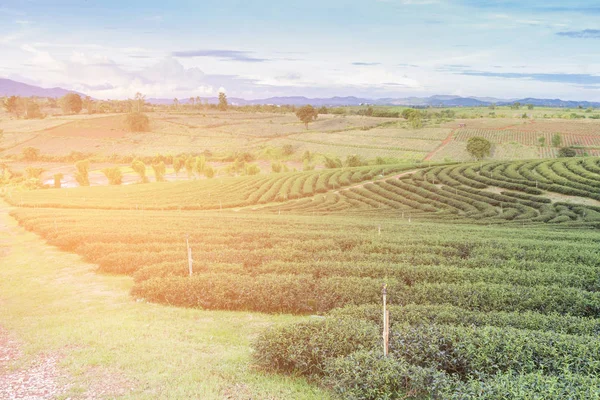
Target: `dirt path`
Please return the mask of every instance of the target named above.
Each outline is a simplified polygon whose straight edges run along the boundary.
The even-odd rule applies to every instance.
[[[438,153],[440,151],[453,140],[456,129],[453,129],[449,134],[439,146],[427,155],[424,159],[424,161],[430,161],[432,157]]]

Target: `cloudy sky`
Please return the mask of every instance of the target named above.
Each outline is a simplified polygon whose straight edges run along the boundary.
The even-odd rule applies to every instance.
[[[352,95],[371,98],[421,96],[437,94],[506,98],[537,97],[600,101],[600,3],[596,0],[497,1],[479,0],[308,0],[290,2],[279,0],[101,0],[0,0],[0,76],[46,87],[60,86],[89,94],[96,98],[129,98],[139,91],[150,97],[179,98],[213,96],[224,89],[230,97],[263,98],[274,96],[296,96],[323,97]]]

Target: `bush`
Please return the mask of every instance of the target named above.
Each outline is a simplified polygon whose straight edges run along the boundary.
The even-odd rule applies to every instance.
[[[347,355],[359,350],[365,349],[370,350],[378,347],[378,331],[375,325],[365,321],[356,321],[349,319],[340,319],[329,318],[325,319],[309,321],[270,329],[260,335],[253,345],[253,357],[255,364],[266,370],[305,375],[323,375],[328,360]]]
[[[125,123],[128,131],[133,132],[146,132],[150,130],[150,121],[147,115],[138,112],[134,112],[127,115]]]
[[[107,177],[108,180],[110,185],[121,185],[123,176],[121,171],[119,167],[107,167],[102,170],[103,174]]]
[[[563,147],[559,149],[558,154],[559,157],[574,157],[577,155],[576,150],[571,147]]]
[[[90,164],[89,160],[82,160],[75,163],[77,171],[75,175],[76,180],[80,186],[90,186],[89,178],[89,174]]]

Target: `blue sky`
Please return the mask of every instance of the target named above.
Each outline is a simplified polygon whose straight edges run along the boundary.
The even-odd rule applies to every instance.
[[[177,98],[215,96],[221,89],[233,97],[258,98],[296,95],[314,97],[344,96],[381,97],[402,97],[447,94],[508,98],[541,97],[600,101],[600,5],[597,1],[427,0],[305,0],[301,2],[220,0],[186,1],[0,0],[0,76],[48,87],[59,86],[84,92],[98,98],[128,98],[140,91],[151,97]]]

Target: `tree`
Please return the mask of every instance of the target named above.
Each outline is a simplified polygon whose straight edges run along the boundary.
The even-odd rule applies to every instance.
[[[364,165],[363,161],[361,160],[360,156],[356,155],[348,155],[346,158],[346,163],[345,161],[346,166],[351,167],[356,167]]]
[[[77,170],[75,176],[76,180],[80,186],[90,186],[89,179],[89,174],[90,164],[89,160],[82,160],[75,163],[75,166]]]
[[[554,147],[558,147],[561,145],[562,141],[561,135],[558,133],[557,133],[552,136],[552,146]]]
[[[175,157],[174,159],[173,157],[173,168],[176,175],[177,176],[180,170],[183,168],[185,164],[185,160],[183,158],[179,157]]]
[[[318,118],[318,113],[316,109],[311,105],[305,105],[297,110],[296,112],[296,116],[305,124],[306,128],[307,130],[308,128],[308,124]]]
[[[491,143],[483,137],[470,137],[467,143],[467,152],[478,160],[482,160],[485,157],[490,155],[491,151]]]
[[[148,132],[150,129],[150,121],[147,115],[138,112],[134,112],[128,114],[125,121],[127,128],[130,132]]]
[[[107,177],[108,180],[110,185],[121,185],[122,181],[123,175],[120,168],[118,167],[107,167],[102,170],[103,174]]]
[[[40,155],[40,150],[36,148],[31,147],[27,147],[22,150],[23,159],[26,161],[37,161]]]
[[[146,175],[146,166],[144,162],[140,160],[137,159],[132,162],[131,167],[140,177],[141,184],[142,183],[148,183],[148,179]]]
[[[184,165],[187,173],[188,179],[192,178],[193,177],[194,165],[195,164],[194,159],[193,157],[189,157],[185,160],[185,164]]]
[[[280,173],[282,170],[282,164],[279,162],[272,162],[271,165],[271,169],[273,173]]]
[[[422,127],[423,126],[422,121],[422,113],[418,110],[410,108],[406,108],[408,109],[403,110],[401,114],[401,116],[409,121],[411,125],[414,129],[418,129]]]
[[[43,168],[33,167],[30,166],[25,169],[26,175],[28,179],[34,179],[39,180],[44,170]]]
[[[256,164],[247,164],[245,168],[245,174],[248,175],[256,175],[260,173],[260,167]]]
[[[532,104],[527,104],[527,108],[530,110],[533,110],[534,109],[534,105]]]
[[[516,109],[516,110],[520,109],[521,105],[521,103],[520,102],[516,102],[511,105],[511,109]]]
[[[179,100],[176,98],[174,98],[173,103],[175,109],[177,109],[179,105]]]
[[[73,93],[69,93],[61,98],[61,106],[65,114],[77,114],[82,111],[83,106],[83,102],[80,95]]]
[[[576,150],[571,147],[563,147],[559,149],[558,154],[559,157],[574,157],[577,155]]]
[[[221,111],[226,111],[228,107],[228,103],[226,94],[223,92],[219,92],[219,96],[218,109]]]
[[[542,136],[538,138],[538,142],[540,147],[544,147],[546,143],[546,138],[543,136]]]
[[[28,119],[40,119],[44,117],[41,111],[40,107],[38,103],[32,100],[29,100],[27,104],[27,109],[25,118]]]
[[[201,103],[201,99],[198,95],[197,97],[196,95],[195,102],[198,108],[200,108],[202,104]]]
[[[326,106],[323,106],[318,109],[318,114],[328,114],[328,110]]]
[[[203,175],[206,162],[206,160],[204,156],[199,156],[195,158],[194,165],[194,171],[198,176]]]
[[[212,166],[208,165],[206,165],[204,172],[205,176],[210,179],[211,177],[212,179],[215,175],[215,171]]]
[[[189,99],[189,103],[192,107],[193,108],[195,104],[195,97],[190,97]]]
[[[62,183],[61,182],[64,177],[65,176],[61,173],[56,173],[58,174],[54,174],[54,188],[61,188]]]
[[[24,111],[23,102],[21,98],[17,96],[11,96],[5,100],[3,104],[4,109],[9,113],[13,113],[17,117],[19,117],[22,112]]]
[[[83,105],[85,109],[86,109],[88,114],[94,114],[94,103],[91,97],[87,95],[83,101]]]
[[[135,96],[135,100],[137,105],[137,113],[141,113],[143,111],[143,107],[145,103],[145,95],[139,92],[137,92]]]
[[[165,177],[166,169],[165,163],[162,161],[159,162],[152,165],[156,181],[157,182],[161,182],[165,181]]]

